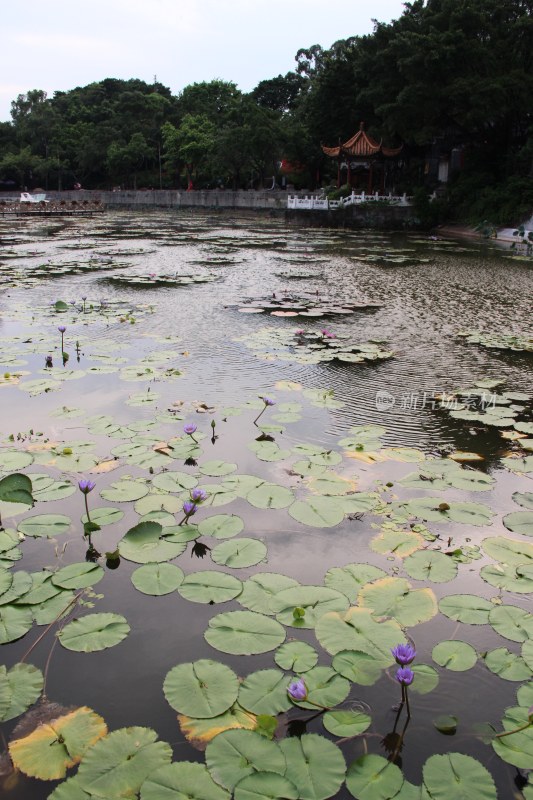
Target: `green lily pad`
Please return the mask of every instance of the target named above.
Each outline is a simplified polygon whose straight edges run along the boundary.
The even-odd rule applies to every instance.
[[[493,607],[491,602],[475,595],[456,594],[443,597],[439,602],[439,610],[446,616],[454,620],[469,624],[480,625],[489,623],[489,613]]]
[[[241,581],[229,574],[219,571],[211,570],[192,573],[186,576],[178,588],[179,594],[186,599],[192,602],[211,604],[226,602],[235,598],[241,593],[243,585]]]
[[[309,586],[299,585],[294,587],[283,589],[273,596],[270,602],[270,608],[275,613],[277,618],[282,624],[302,628],[314,628],[317,621],[323,614],[329,611],[345,612],[349,605],[348,598],[336,590],[321,586]],[[295,608],[303,609],[305,613],[297,616],[293,614]]]
[[[200,800],[230,800],[231,795],[213,781],[205,765],[193,762],[181,761],[163,766],[150,773],[142,785],[141,790],[140,800]]]
[[[461,641],[442,641],[432,649],[432,658],[437,664],[450,670],[459,672],[470,669],[477,663],[477,653],[471,645]]]
[[[317,705],[328,708],[332,708],[345,700],[349,693],[350,689],[350,683],[331,667],[325,666],[316,666],[305,673],[305,682],[307,689],[307,699],[299,701],[293,700],[294,705],[312,710],[316,709]]]
[[[92,522],[102,527],[113,524],[120,521],[124,517],[124,513],[122,510],[111,507],[101,507],[99,508],[91,509],[90,514]],[[81,519],[82,523],[84,524],[89,521],[85,513]]]
[[[533,536],[533,511],[525,511],[523,512],[513,512],[506,515],[503,519],[503,523],[508,530],[526,536]]]
[[[441,755],[433,755],[425,763],[423,769],[423,779],[424,785],[432,800],[465,800],[497,800],[497,791],[493,780],[489,772],[475,759],[464,754],[451,752]]]
[[[147,595],[162,596],[176,591],[183,581],[184,575],[183,570],[176,565],[165,563],[159,563],[151,564],[149,563],[136,569],[131,576],[132,582],[136,589]]]
[[[144,481],[132,479],[123,479],[112,484],[110,488],[101,490],[100,494],[102,498],[112,502],[129,502],[138,500],[146,495],[149,491],[149,487]]]
[[[130,628],[124,616],[112,613],[95,613],[80,617],[67,624],[58,634],[59,641],[67,649],[79,652],[93,652],[109,648],[118,644],[128,635]]]
[[[375,619],[371,610],[367,608],[352,607],[345,613],[331,612],[323,616],[318,620],[315,631],[318,639],[323,648],[330,654],[335,655],[344,650],[362,650],[363,652],[376,653],[385,664],[390,665],[395,661],[389,650],[399,644],[406,644],[406,639],[399,624],[393,620],[388,620],[380,622]]]
[[[441,497],[414,498],[400,505],[411,514],[427,521],[440,522],[450,521],[477,526],[490,526],[494,512],[486,506],[476,503],[454,501],[444,502]]]
[[[289,780],[296,786],[300,797],[310,800],[325,800],[336,795],[344,780],[346,769],[344,758],[339,748],[327,739],[319,735],[310,733],[298,737],[283,738],[280,743],[280,747],[285,757],[287,766],[285,776]]]
[[[45,537],[50,538],[65,533],[70,529],[71,521],[69,517],[57,514],[45,514],[28,517],[19,523],[18,530],[28,536],[36,538]]]
[[[482,544],[483,548],[487,554],[496,560],[508,565],[513,565],[517,566],[527,564],[533,564],[533,544],[522,540],[513,540],[506,537],[491,537],[483,540]]]
[[[514,653],[512,653],[503,647],[487,652],[484,658],[486,666],[492,672],[505,680],[514,681],[522,681],[531,678],[531,668],[523,658]]]
[[[30,664],[17,663],[8,671],[6,666],[0,664],[0,721],[8,721],[20,715],[36,702],[42,691],[44,681],[42,672],[36,667]]]
[[[181,492],[192,489],[197,486],[198,480],[193,476],[183,472],[163,472],[153,477],[152,484],[157,488],[163,491],[170,492]]]
[[[297,800],[300,796],[294,784],[285,777],[273,772],[265,771],[260,772],[256,772],[241,779],[235,787],[234,792],[234,796],[235,800],[277,800],[277,798],[284,798],[284,800]]]
[[[365,586],[360,590],[358,598],[359,605],[371,609],[373,614],[377,616],[388,616],[394,618],[403,627],[409,627],[428,620],[437,614],[437,600],[432,590],[428,588],[420,589],[413,589],[407,580],[388,576],[377,580]]]
[[[17,450],[0,450],[0,471],[5,472],[13,472],[19,469],[23,469],[33,463],[35,457],[30,453]],[[6,499],[4,498],[0,497],[0,499]]]
[[[238,655],[247,655],[267,652],[276,648],[285,641],[285,630],[280,623],[264,615],[249,611],[234,611],[220,614],[210,619],[208,628],[204,635],[208,643],[213,647],[223,652]]]
[[[154,563],[160,563],[174,558],[182,553],[186,548],[186,541],[173,541],[171,533],[166,539],[162,527],[159,523],[151,521],[144,521],[130,529],[118,543],[118,547],[121,556],[128,560],[141,564]]]
[[[480,575],[482,579],[491,585],[512,592],[520,594],[527,594],[533,591],[533,564],[494,564],[483,567],[480,571]]]
[[[0,501],[8,503],[19,503],[29,506],[33,505],[33,499],[32,492],[36,490],[32,482],[28,476],[19,473],[15,473],[4,477],[0,481]]]
[[[362,712],[351,710],[336,710],[325,712],[323,719],[323,723],[326,730],[336,736],[343,737],[352,737],[357,736],[367,730],[371,723],[371,717]]]
[[[30,629],[33,623],[32,611],[26,607],[17,607],[9,605],[2,605],[0,608],[0,644],[5,644],[16,640],[24,636]]]
[[[294,500],[294,495],[292,491],[287,488],[274,483],[263,482],[257,487],[251,490],[245,497],[252,506],[259,508],[272,508],[276,509],[289,507]]]
[[[257,564],[265,559],[267,551],[266,545],[257,539],[245,538],[226,540],[215,547],[211,553],[212,560],[219,565],[235,568],[242,568],[252,566]]]
[[[218,539],[226,539],[238,535],[244,528],[244,523],[240,516],[234,515],[216,515],[205,518],[198,523],[198,531],[201,536],[211,536]]]
[[[439,682],[439,673],[432,667],[425,664],[412,664],[411,668],[415,675],[415,679],[413,683],[410,687],[411,692],[422,695],[428,694],[436,688]]]
[[[339,524],[344,519],[345,513],[343,508],[337,499],[329,497],[320,496],[301,501],[297,500],[289,507],[288,512],[292,518],[301,523],[308,526],[322,528],[333,527]]]
[[[528,639],[533,639],[533,614],[530,613],[516,606],[503,604],[495,606],[489,613],[489,622],[496,632],[505,638],[517,642],[524,642]]]
[[[438,583],[448,582],[454,579],[457,574],[457,563],[449,557],[438,551],[427,550],[423,550],[413,553],[404,560],[404,568],[408,575],[413,578],[419,580],[427,580]]]
[[[491,744],[498,756],[508,763],[520,769],[529,770],[533,756],[533,728],[530,727],[522,731],[499,738],[493,738]],[[527,707],[519,706],[506,709],[502,721],[503,731],[510,731],[523,726],[528,722],[529,712]]]
[[[209,718],[218,716],[228,710],[236,700],[239,689],[239,682],[236,674],[228,666],[209,659],[203,659],[195,662],[180,664],[173,668],[167,673],[163,686],[163,690],[166,698],[171,707],[183,714],[197,718]]]
[[[380,659],[379,655],[373,654],[360,650],[343,650],[336,654],[332,661],[333,668],[342,676],[354,683],[359,685],[370,686],[374,685],[381,676],[383,669],[389,665],[384,659]]]
[[[211,460],[213,461],[208,461],[198,467],[199,472],[203,475],[216,477],[229,475],[237,469],[237,464],[228,463],[221,460]]]
[[[56,586],[65,589],[80,589],[95,585],[104,577],[104,569],[95,563],[85,562],[80,562],[63,567],[51,576],[51,582]]]
[[[346,595],[351,603],[355,603],[360,589],[364,585],[374,580],[385,577],[386,573],[381,569],[372,565],[361,563],[352,563],[340,568],[336,567],[329,569],[326,573],[324,579],[325,585]]]
[[[85,754],[107,731],[104,720],[88,707],[81,707],[60,716],[47,723],[42,723],[26,736],[13,740],[9,744],[9,750],[14,766],[31,777],[39,778],[43,780],[55,780],[65,777],[67,769],[80,762]]]
[[[85,755],[79,768],[77,777],[80,787],[92,797],[98,797],[107,800],[115,800],[136,795],[147,778],[160,768],[170,763],[172,756],[171,747],[165,742],[157,742],[157,734],[149,728],[137,727],[130,727],[116,730],[109,734],[94,745]]]
[[[264,614],[274,614],[271,605],[272,599],[282,590],[299,585],[297,580],[277,573],[257,573],[244,582],[242,594],[238,598],[240,604],[252,611]]]
[[[390,800],[397,795],[402,786],[404,780],[401,770],[395,765],[378,755],[368,754],[360,757],[349,766],[346,777],[346,785],[352,796],[358,800]]]
[[[265,669],[249,674],[240,685],[237,703],[245,709],[255,714],[265,714],[274,716],[291,708],[292,704],[287,692],[288,679],[284,673],[275,669]]]
[[[312,646],[304,642],[296,641],[283,644],[275,652],[274,659],[277,665],[285,670],[292,671],[298,674],[306,672],[310,669],[315,666],[318,660],[318,654]]]
[[[527,509],[533,509],[533,492],[525,492],[521,493],[516,491],[512,496],[513,500],[519,505]]]
[[[253,731],[236,729],[226,731],[216,736],[206,747],[206,765],[213,779],[220,785],[231,791],[243,778],[254,773],[268,771],[284,776],[286,769],[286,763],[284,755],[277,743],[268,739]]]

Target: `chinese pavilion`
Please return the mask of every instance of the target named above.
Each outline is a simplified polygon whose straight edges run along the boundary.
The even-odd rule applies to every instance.
[[[364,123],[361,122],[359,131],[346,142],[335,147],[322,146],[323,151],[327,156],[338,159],[338,167],[337,186],[347,183],[355,189],[369,193],[378,190],[383,193],[394,177],[398,164],[398,157],[403,149],[403,144],[395,148],[386,147],[369,136],[364,129]],[[347,172],[346,181],[341,179],[343,170]]]

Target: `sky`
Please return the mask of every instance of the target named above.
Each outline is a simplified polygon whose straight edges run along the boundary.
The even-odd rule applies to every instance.
[[[402,0],[91,0],[23,0],[2,3],[2,68],[0,72],[0,121],[10,120],[11,100],[31,89],[43,89],[51,97],[56,90],[65,91],[107,78],[129,79],[136,78],[152,83],[155,77],[175,94],[191,83],[220,79],[234,82],[244,92],[252,90],[258,82],[294,70],[297,49],[317,44],[327,49],[337,40],[373,32],[373,18],[385,23],[400,17],[404,9]]]

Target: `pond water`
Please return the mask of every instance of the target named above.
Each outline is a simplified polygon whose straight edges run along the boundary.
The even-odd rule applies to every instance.
[[[530,612],[533,555],[531,259],[514,256],[502,245],[397,233],[297,229],[273,218],[167,213],[110,213],[94,219],[0,220],[0,407],[1,413],[0,476],[29,475],[34,506],[0,483],[0,639],[7,673],[0,671],[0,715],[2,735],[21,771],[13,772],[7,756],[0,761],[0,785],[7,798],[87,800],[94,797],[211,798],[237,797],[318,797],[414,800],[435,797],[453,774],[459,788],[447,787],[447,798],[532,798],[526,772],[533,767],[533,728],[495,740],[493,734],[523,726],[533,699],[533,617]],[[417,648],[408,693],[411,715],[408,720],[390,648],[408,640]],[[285,691],[296,674],[305,681],[309,702],[292,702]],[[185,521],[182,507],[198,486],[208,495]],[[85,499],[98,530],[84,532]],[[305,751],[310,776],[304,777],[298,740]],[[85,496],[77,486],[81,479],[96,483]],[[182,762],[208,763],[190,775]],[[203,682],[194,670],[215,670]],[[165,745],[149,743],[150,728]]]

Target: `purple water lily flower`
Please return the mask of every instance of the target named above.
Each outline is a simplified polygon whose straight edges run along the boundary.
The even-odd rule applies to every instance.
[[[265,396],[264,396],[261,398],[265,404],[265,406],[271,406],[275,405],[275,400],[269,397]]]
[[[185,501],[183,504],[183,511],[187,518],[188,517],[192,515],[196,512],[197,508],[196,504],[194,502],[190,501]]]
[[[303,679],[299,678],[291,682],[288,687],[287,691],[291,699],[298,701],[306,700],[307,696],[307,688],[305,683]]]
[[[399,644],[390,650],[395,659],[397,664],[401,666],[405,666],[409,664],[413,661],[416,656],[416,651],[411,645],[407,644]]]
[[[197,429],[197,426],[193,423],[187,423],[184,427],[183,429],[186,434],[191,435],[195,433]]]
[[[66,330],[66,327],[62,325],[58,327],[58,331],[62,334],[64,334]]]
[[[81,492],[86,495],[92,491],[95,487],[97,483],[87,479],[83,479],[79,481],[78,485]]]
[[[191,500],[195,503],[200,503],[206,500],[209,494],[203,489],[199,488],[195,488],[190,491]]]
[[[402,684],[402,686],[406,686],[410,685],[413,681],[415,676],[413,671],[407,666],[399,668],[396,673],[396,678],[398,682]]]

